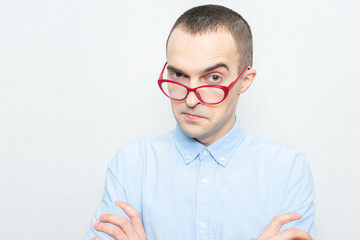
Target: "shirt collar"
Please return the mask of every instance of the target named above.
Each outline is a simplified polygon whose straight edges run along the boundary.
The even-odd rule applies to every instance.
[[[232,155],[241,143],[244,137],[244,132],[238,120],[237,119],[232,129],[224,136],[214,143],[207,147],[198,142],[192,138],[188,137],[182,130],[177,123],[176,128],[174,131],[174,135],[175,143],[186,164],[188,164],[195,160],[204,149],[207,149],[211,155],[220,166],[226,167]]]
[[[194,139],[187,136],[182,130],[178,124],[177,124],[175,129],[174,132],[175,143],[184,160],[186,164],[188,164],[198,157],[199,153],[205,148],[202,144],[198,142]]]

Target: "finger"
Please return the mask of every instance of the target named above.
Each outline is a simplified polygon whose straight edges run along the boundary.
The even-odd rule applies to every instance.
[[[144,238],[145,234],[141,218],[140,213],[129,204],[125,202],[117,201],[115,204],[124,210],[126,214],[130,217],[131,222],[137,234],[143,238]]]
[[[298,229],[292,228],[282,231],[278,236],[279,236],[279,239],[289,239],[306,240],[313,240],[313,239],[310,234],[304,231]]]
[[[92,238],[90,239],[92,240],[104,240],[102,238],[94,237]]]
[[[127,238],[124,232],[118,227],[104,223],[103,223],[98,222],[94,224],[94,228],[95,230],[103,232],[107,234],[117,240],[120,240],[127,239]]]
[[[283,225],[289,222],[301,219],[301,215],[297,213],[288,213],[286,214],[280,215],[273,218],[273,219],[270,223],[266,228],[263,233],[268,234],[277,234],[282,226]]]
[[[121,229],[125,234],[128,237],[132,239],[135,238],[137,238],[137,235],[132,225],[128,219],[124,217],[118,215],[112,214],[101,214],[99,218],[100,222],[111,223],[121,228]]]

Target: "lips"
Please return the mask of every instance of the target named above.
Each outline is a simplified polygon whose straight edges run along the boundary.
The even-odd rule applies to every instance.
[[[187,113],[183,113],[183,115],[184,115],[186,119],[193,121],[199,120],[205,118],[205,117],[199,115]]]

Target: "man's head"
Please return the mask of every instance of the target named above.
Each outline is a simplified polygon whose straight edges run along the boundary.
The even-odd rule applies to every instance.
[[[250,28],[243,18],[238,14],[231,10],[221,6],[208,5],[194,8],[189,10],[179,17],[171,31],[167,43],[167,55],[168,65],[167,78],[178,81],[191,88],[206,85],[216,85],[229,86],[247,66],[252,66],[252,40]],[[236,108],[239,96],[249,88],[256,74],[255,69],[247,69],[243,74],[241,80],[235,84],[224,101],[215,105],[204,104],[198,99],[194,92],[190,92],[184,101],[171,101],[172,108],[175,118],[185,134],[197,140],[205,145],[210,145],[226,134],[234,126]]]
[[[223,6],[215,5],[206,5],[202,6],[198,6],[188,10],[179,17],[173,26],[168,37],[167,44],[174,29],[179,28],[193,35],[202,34],[209,32],[215,32],[219,30],[225,30],[231,33],[235,41],[240,58],[239,61],[239,73],[247,66],[252,66],[253,62],[253,46],[252,35],[250,27],[244,18],[236,12]]]

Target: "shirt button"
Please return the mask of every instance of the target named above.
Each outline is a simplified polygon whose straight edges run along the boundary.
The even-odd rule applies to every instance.
[[[220,159],[221,161],[225,161],[225,157],[223,156],[221,156]]]
[[[205,149],[203,153],[205,156],[209,155],[209,152],[206,150]]]
[[[202,181],[204,184],[208,183],[208,178],[204,177],[202,180]]]
[[[200,228],[204,229],[207,228],[207,224],[203,222],[200,222]]]

